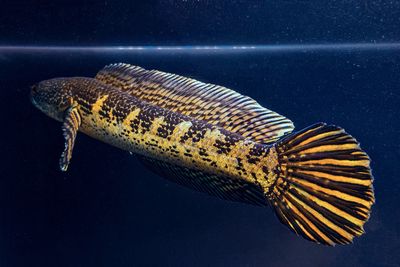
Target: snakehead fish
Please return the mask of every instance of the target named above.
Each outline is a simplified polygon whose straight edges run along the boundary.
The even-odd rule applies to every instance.
[[[106,66],[94,78],[78,77],[49,79],[32,86],[31,99],[34,105],[49,116],[63,123],[62,128],[65,139],[65,147],[60,160],[60,169],[66,171],[71,158],[76,135],[80,131],[92,137],[133,153],[145,165],[159,175],[192,189],[228,200],[263,206],[272,206],[280,221],[298,235],[315,242],[328,245],[351,243],[354,237],[362,235],[364,223],[368,220],[374,197],[369,157],[360,147],[357,141],[340,127],[323,123],[316,124],[295,133],[293,123],[288,119],[259,105],[255,100],[224,87],[205,83],[181,76],[154,70],[146,70],[140,67],[120,63]]]

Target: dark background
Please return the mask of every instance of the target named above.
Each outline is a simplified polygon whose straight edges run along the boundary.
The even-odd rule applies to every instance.
[[[1,128],[0,203],[0,266],[287,266],[400,266],[400,184],[398,180],[400,152],[399,138],[400,70],[399,49],[383,50],[305,52],[223,53],[89,53],[5,52],[0,49]],[[364,226],[367,233],[350,245],[331,248],[314,244],[294,235],[276,219],[271,210],[224,201],[185,189],[154,175],[143,167],[129,154],[79,134],[69,172],[61,173],[58,168],[58,159],[63,148],[63,140],[59,123],[44,116],[29,103],[29,85],[41,80],[61,76],[93,76],[104,65],[120,61],[180,74],[229,87],[251,96],[267,107],[292,119],[298,130],[320,120],[340,125],[357,138],[371,157],[375,181],[376,201],[370,221]],[[70,1],[1,1],[0,20],[0,45],[173,45],[350,43],[367,42],[399,42],[399,1],[260,1],[167,1],[87,1],[77,4]]]
[[[241,0],[232,1],[226,0],[188,0],[98,1],[94,0],[80,1],[49,1],[37,0],[23,1],[1,0],[0,22],[1,44],[42,44],[96,45],[129,44],[151,45],[160,44],[164,45],[191,44],[262,44],[320,42],[390,42],[399,40],[400,26],[400,1],[380,0],[371,1],[361,0],[338,1],[298,0],[267,1]]]

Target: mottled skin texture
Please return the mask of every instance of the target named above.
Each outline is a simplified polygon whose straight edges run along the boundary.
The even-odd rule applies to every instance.
[[[219,127],[149,104],[113,87],[103,84],[95,79],[78,77],[53,80],[48,85],[57,87],[62,97],[60,108],[72,106],[76,108],[80,114],[82,123],[78,130],[92,137],[125,150],[142,155],[178,165],[201,170],[209,173],[227,176],[233,179],[242,179],[263,188],[266,193],[270,185],[274,183],[277,164],[275,148],[254,142],[239,135],[225,130]],[[60,121],[60,116],[52,116]]]

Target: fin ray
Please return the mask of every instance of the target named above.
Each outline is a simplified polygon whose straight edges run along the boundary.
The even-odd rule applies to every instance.
[[[81,123],[81,118],[77,109],[73,107],[67,110],[62,127],[64,139],[65,139],[65,145],[64,150],[60,158],[59,164],[61,171],[67,171],[68,166],[71,159],[76,137],[79,127]]]
[[[268,203],[263,193],[262,189],[253,184],[244,181],[218,175],[208,174],[198,170],[191,169],[162,161],[150,158],[144,156],[136,155],[145,166],[157,174],[171,181],[192,189],[201,192],[227,200],[261,206],[266,206]]]
[[[369,165],[369,159],[366,153],[361,150],[356,140],[339,127],[320,123],[288,136],[277,142],[274,146],[277,152],[279,165],[277,179],[266,194],[275,208],[275,212],[281,220],[293,231],[312,241],[328,245],[352,243],[353,238],[364,233],[363,226],[369,217],[371,207],[374,202],[374,197],[372,183],[373,179]]]
[[[258,142],[263,143],[271,143],[292,131],[294,127],[292,122],[288,119],[278,114],[263,107],[250,97],[244,96],[230,89],[212,84],[208,84],[189,78],[177,75],[154,70],[148,70],[135,66],[119,63],[121,64],[112,64],[105,67],[97,74],[95,78],[106,84],[116,87],[138,98],[153,104],[191,117],[198,120],[203,120],[211,124],[217,125],[224,128],[229,131],[234,132]]]

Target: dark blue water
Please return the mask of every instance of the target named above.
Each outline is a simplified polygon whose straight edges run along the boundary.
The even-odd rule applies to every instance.
[[[181,54],[148,55],[110,54],[106,55],[68,54],[6,54],[1,60],[0,83],[2,90],[2,158],[0,186],[1,211],[0,230],[0,266],[298,266],[398,266],[400,259],[400,213],[399,204],[400,185],[398,181],[400,148],[399,143],[400,57],[397,51],[385,51],[302,53],[266,53],[201,55]],[[290,118],[299,129],[320,121],[340,125],[359,140],[372,159],[376,200],[370,220],[365,226],[366,234],[355,240],[354,244],[332,248],[314,244],[294,235],[276,219],[271,210],[237,203],[231,203],[191,191],[162,179],[145,169],[129,154],[80,134],[77,139],[73,160],[68,173],[61,173],[58,168],[58,160],[64,144],[59,123],[45,116],[33,107],[28,98],[29,86],[35,82],[52,77],[67,76],[93,76],[105,64],[120,61],[176,73],[223,85],[255,98],[263,105]]]
[[[22,51],[6,52],[0,47],[1,126],[0,131],[0,267],[93,266],[394,266],[400,266],[400,139],[400,47],[398,43],[390,49],[351,49],[292,51],[190,52],[124,52]],[[349,245],[332,247],[318,245],[296,236],[280,223],[271,210],[238,203],[231,203],[191,191],[160,178],[143,167],[128,153],[99,142],[82,134],[78,135],[71,164],[67,174],[58,170],[58,159],[64,146],[60,123],[48,118],[33,107],[29,100],[29,86],[41,80],[65,76],[94,76],[103,66],[115,62],[122,62],[179,74],[228,87],[250,96],[266,107],[290,118],[298,130],[320,121],[340,125],[357,138],[372,160],[376,201],[369,221],[365,226],[366,233]],[[126,45],[248,45],[301,44],[395,43],[400,41],[400,1],[364,0],[338,1],[276,1],[206,0],[84,1],[2,0],[0,6],[0,46],[48,45],[95,46]]]

